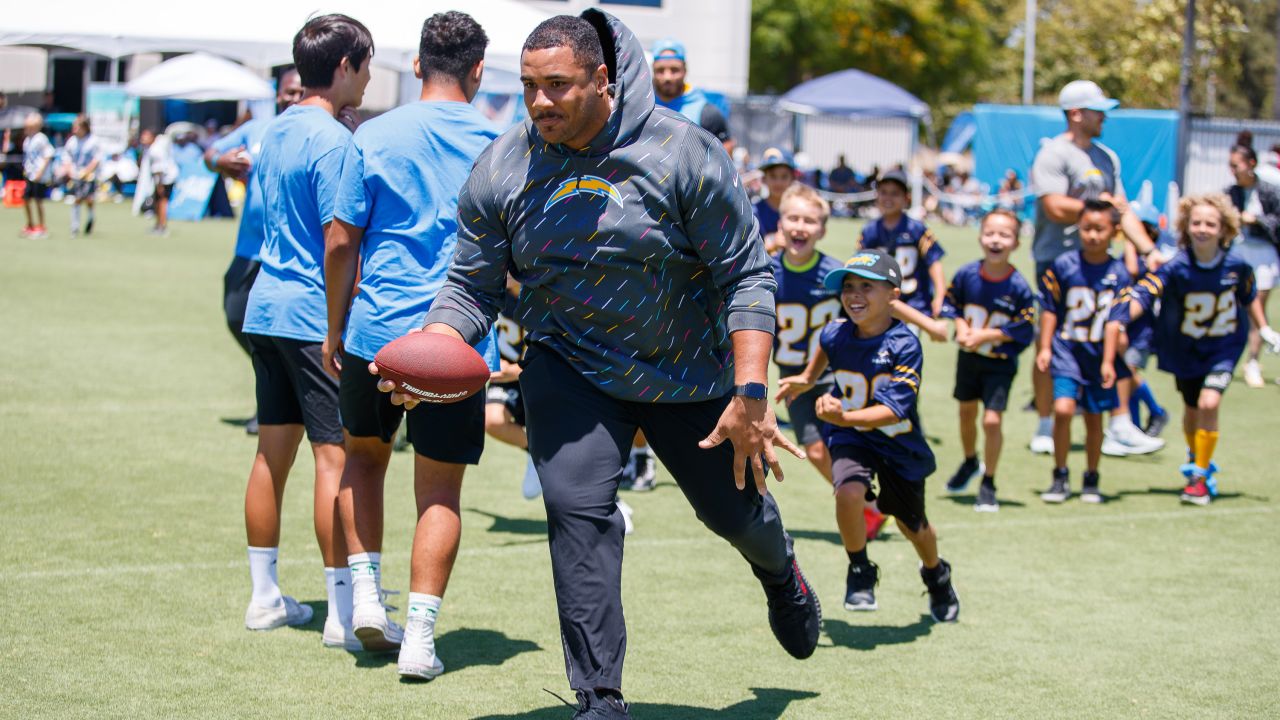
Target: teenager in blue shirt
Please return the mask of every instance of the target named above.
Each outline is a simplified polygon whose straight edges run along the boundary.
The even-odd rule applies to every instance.
[[[1207,506],[1212,497],[1213,456],[1219,436],[1219,408],[1235,367],[1246,346],[1251,324],[1274,351],[1280,350],[1280,335],[1268,327],[1257,295],[1252,268],[1243,256],[1229,246],[1239,230],[1239,216],[1227,197],[1217,193],[1184,197],[1178,210],[1181,252],[1159,269],[1144,276],[1134,288],[1128,310],[1135,319],[1152,313],[1158,300],[1160,304],[1155,320],[1156,345],[1159,368],[1174,375],[1184,402],[1183,427],[1190,461],[1182,468],[1187,484],[1180,498],[1185,502]]]
[[[1118,213],[1109,202],[1088,199],[1078,221],[1080,248],[1060,255],[1040,278],[1041,324],[1036,367],[1052,376],[1054,401],[1054,466],[1051,487],[1040,495],[1045,502],[1061,503],[1070,497],[1067,455],[1070,448],[1071,423],[1080,402],[1085,424],[1086,469],[1080,498],[1084,502],[1101,503],[1098,468],[1103,439],[1102,414],[1119,406],[1115,385],[1117,377],[1116,352],[1122,325],[1128,321],[1128,304],[1120,300],[1131,283],[1125,265],[1107,252],[1118,228]]]
[[[1019,218],[1010,210],[998,209],[986,215],[980,225],[980,241],[984,258],[959,268],[945,296],[942,315],[956,320],[956,342],[961,347],[957,360],[954,398],[960,402],[959,413],[960,437],[965,460],[947,484],[948,492],[961,492],[976,474],[983,473],[974,510],[995,512],[999,507],[996,498],[995,477],[1003,444],[1002,421],[1012,383],[1018,368],[1018,356],[1033,340],[1034,295],[1028,283],[1009,261],[1010,254],[1018,247]],[[985,464],[979,462],[977,450],[977,425],[979,400],[984,408],[982,424],[985,436]]]
[[[276,575],[282,493],[305,429],[315,460],[314,522],[325,570],[329,607],[322,638],[325,645],[359,650],[359,641],[351,631],[351,598],[346,546],[338,521],[337,496],[345,458],[338,406],[338,382],[323,369],[322,346],[327,328],[323,273],[324,230],[333,218],[334,196],[350,131],[335,118],[345,109],[359,106],[368,82],[373,43],[366,27],[345,15],[314,16],[293,38],[293,55],[304,90],[303,99],[271,122],[264,137],[263,148],[253,178],[264,198],[262,265],[249,296],[244,326],[254,365],[260,429],[255,460],[249,478],[245,507],[253,597],[246,613],[246,626],[257,631],[310,622],[312,610],[281,594]]]
[[[900,321],[893,318],[892,301],[898,296],[902,275],[891,255],[863,250],[825,277],[826,288],[839,291],[845,318],[831,322],[821,331],[819,344],[802,375],[781,380],[779,397],[790,397],[808,390],[829,368],[834,380],[833,391],[818,398],[815,414],[826,423],[825,439],[831,453],[838,521],[850,563],[846,580],[845,608],[859,612],[878,608],[874,593],[879,570],[867,557],[865,542],[853,550],[847,544],[864,536],[862,507],[875,499],[884,513],[894,516],[902,533],[910,540],[922,562],[921,575],[928,591],[930,612],[936,622],[956,622],[961,605],[951,583],[951,565],[938,556],[936,530],[925,515],[924,482],[936,467],[934,457],[922,433],[917,408],[924,359],[918,338]],[[878,491],[872,491],[873,479],[878,482]]]
[[[933,234],[923,223],[904,214],[910,202],[910,188],[905,174],[896,170],[887,173],[878,180],[875,187],[877,206],[882,216],[863,228],[859,246],[864,249],[879,249],[892,253],[903,274],[901,301],[932,318],[938,317],[942,306],[942,289],[945,285],[945,275],[941,260],[945,253]]]
[[[432,679],[445,669],[435,651],[434,628],[460,540],[459,496],[466,466],[479,463],[484,441],[484,397],[481,393],[452,404],[425,404],[408,415],[408,437],[415,450],[414,483],[419,522],[412,542],[409,605],[405,629],[390,620],[382,603],[380,582],[384,483],[395,434],[406,411],[377,389],[378,379],[371,359],[389,342],[419,327],[443,284],[457,243],[457,197],[478,155],[499,133],[470,102],[480,88],[487,35],[466,13],[448,12],[431,16],[424,24],[414,71],[423,80],[419,102],[401,106],[361,125],[346,150],[332,224],[326,236],[325,275],[328,304],[328,333],[324,346],[326,369],[340,381],[340,403],[348,461],[343,475],[339,503],[353,580],[353,628],[367,651],[400,647],[399,674],[416,679]],[[485,336],[477,346],[496,372],[499,360],[491,336]],[[354,301],[351,294],[359,266],[359,278]]]

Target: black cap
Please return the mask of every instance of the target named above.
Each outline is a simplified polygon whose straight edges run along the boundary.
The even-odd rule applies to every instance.
[[[824,278],[824,286],[829,290],[840,291],[844,277],[850,274],[869,279],[889,282],[895,288],[901,288],[901,270],[893,256],[874,250],[864,250],[858,252],[845,263],[844,267],[830,271]]]
[[[905,173],[900,170],[892,170],[879,177],[875,183],[877,187],[882,184],[888,182],[897,183],[906,191],[910,192],[910,183]]]

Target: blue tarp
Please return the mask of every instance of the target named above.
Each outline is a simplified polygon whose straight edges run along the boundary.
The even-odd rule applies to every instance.
[[[929,116],[929,106],[907,91],[883,79],[856,69],[846,69],[811,80],[796,86],[780,98],[780,106],[788,111],[811,114],[826,114],[850,117],[907,117],[922,119]]]
[[[972,112],[961,112],[951,123],[939,149],[942,153],[963,153],[972,142],[976,131],[976,122]]]
[[[1055,107],[978,104],[973,111],[976,127],[973,144],[976,177],[995,191],[1008,168],[1015,169],[1024,183],[1028,184],[1031,166],[1042,141],[1062,133],[1066,128],[1063,112]],[[1164,213],[1167,185],[1175,179],[1178,113],[1164,110],[1121,110],[1108,113],[1100,141],[1112,149],[1119,157],[1126,195],[1131,199],[1136,198],[1143,182],[1148,180],[1153,184],[1155,205]]]

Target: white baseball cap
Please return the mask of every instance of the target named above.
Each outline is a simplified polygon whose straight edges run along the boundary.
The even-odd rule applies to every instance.
[[[1069,83],[1060,91],[1058,100],[1061,110],[1087,109],[1105,113],[1119,106],[1119,100],[1108,98],[1102,90],[1096,83],[1086,80],[1076,80]]]

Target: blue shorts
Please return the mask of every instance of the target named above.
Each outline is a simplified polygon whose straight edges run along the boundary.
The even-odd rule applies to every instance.
[[[1085,413],[1096,414],[1115,409],[1119,405],[1117,392],[1114,385],[1108,389],[1097,385],[1083,384],[1071,378],[1057,376],[1053,378],[1053,399],[1067,398],[1076,400]]]

